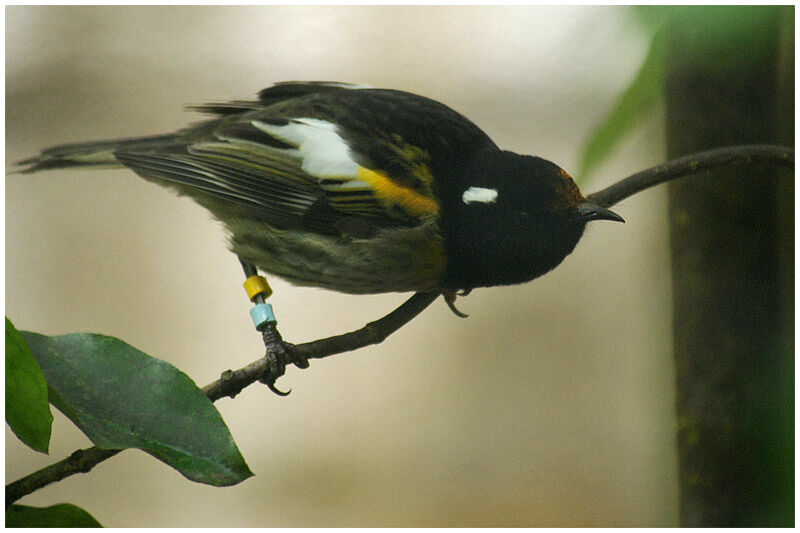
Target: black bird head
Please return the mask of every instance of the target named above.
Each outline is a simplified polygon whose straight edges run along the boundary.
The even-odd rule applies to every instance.
[[[457,185],[440,191],[448,197],[442,198],[442,227],[448,264],[444,286],[451,290],[471,289],[476,287],[522,283],[542,275],[554,268],[573,250],[583,233],[586,223],[593,220],[625,221],[608,209],[587,202],[571,177],[558,166],[541,158],[497,150],[494,154],[482,154],[468,163],[459,176],[453,178]]]

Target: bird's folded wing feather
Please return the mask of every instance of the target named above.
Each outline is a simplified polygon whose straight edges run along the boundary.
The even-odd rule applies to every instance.
[[[285,227],[336,233],[348,219],[358,219],[361,226],[383,227],[401,225],[416,225],[424,215],[435,213],[437,208],[430,187],[413,187],[369,161],[346,140],[347,132],[334,122],[320,118],[283,116],[266,108],[221,118],[177,135],[171,144],[143,148],[134,144],[121,147],[113,154],[119,162],[147,177],[168,183],[190,196],[204,195],[236,203],[266,221]]]

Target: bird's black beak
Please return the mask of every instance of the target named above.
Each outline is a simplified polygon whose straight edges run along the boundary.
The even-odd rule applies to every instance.
[[[608,220],[620,222],[625,222],[623,218],[610,210],[605,208],[588,202],[584,202],[578,206],[578,210],[584,221],[603,220]]]

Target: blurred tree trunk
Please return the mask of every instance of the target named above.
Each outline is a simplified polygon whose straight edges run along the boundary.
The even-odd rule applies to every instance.
[[[670,185],[670,198],[679,453],[682,526],[791,526],[794,522],[794,265],[794,189],[792,173],[767,165],[725,169],[717,174],[679,180]],[[714,147],[755,143],[794,144],[794,7],[690,7],[679,11],[670,28],[666,62],[666,110],[669,159]]]

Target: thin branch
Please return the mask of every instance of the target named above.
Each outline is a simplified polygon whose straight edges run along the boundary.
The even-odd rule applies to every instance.
[[[6,486],[6,508],[22,497],[53,483],[75,474],[88,472],[99,463],[117,454],[123,450],[114,450],[102,449],[95,446],[84,450],[77,450],[65,459],[37,471]]]
[[[380,343],[423,311],[438,297],[440,293],[417,293],[392,312],[378,320],[369,323],[359,330],[336,336],[301,344],[288,346],[295,356],[304,359],[319,359],[333,355],[358,349],[370,345]],[[269,364],[265,357],[238,370],[224,372],[220,379],[204,387],[203,392],[213,401],[226,396],[233,397],[246,387],[259,380],[273,376],[265,376]]]
[[[749,145],[712,150],[691,155],[665,163],[637,173],[605,189],[589,195],[587,199],[603,207],[608,207],[636,193],[658,184],[688,175],[737,164],[772,163],[794,167],[794,152],[792,148],[768,145]],[[286,345],[299,360],[318,359],[379,343],[418,315],[438,297],[440,293],[417,293],[390,314],[353,332],[297,345]],[[6,488],[6,507],[22,497],[49,484],[75,474],[89,472],[93,467],[122,450],[107,450],[95,447],[84,450],[78,450],[69,457],[10,484]],[[203,388],[203,392],[213,401],[226,396],[233,397],[255,381],[279,377],[266,375],[269,371],[269,363],[266,357],[237,370],[224,372],[220,379]]]
[[[760,163],[772,163],[794,168],[794,148],[771,145],[743,145],[711,150],[688,155],[642,171],[632,175],[602,190],[588,196],[587,200],[603,207],[610,207],[622,200],[655,185],[692,174],[733,165]]]

